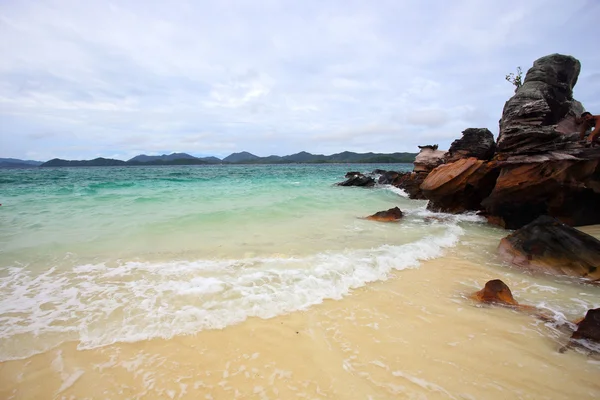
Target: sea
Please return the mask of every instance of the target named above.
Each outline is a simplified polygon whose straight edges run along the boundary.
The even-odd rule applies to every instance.
[[[497,243],[511,232],[492,226],[475,213],[454,215],[427,211],[427,201],[409,199],[404,191],[386,184],[368,188],[336,186],[348,171],[411,170],[410,164],[295,164],[287,165],[237,165],[0,169],[0,399],[600,399],[600,359],[593,352],[593,343],[565,349],[575,324],[588,309],[600,307],[600,288],[567,279],[524,271],[498,258]],[[518,302],[536,307],[550,318],[540,319],[534,313],[476,303],[469,297],[491,279],[503,279]],[[371,222],[363,217],[398,206],[405,216],[396,223]],[[600,239],[600,225],[580,228]]]

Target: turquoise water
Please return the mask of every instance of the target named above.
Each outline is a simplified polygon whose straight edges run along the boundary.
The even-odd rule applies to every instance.
[[[402,191],[387,185],[372,189],[335,187],[349,169],[368,172],[378,168],[407,171],[412,165],[261,165],[253,166],[200,166],[0,170],[0,359],[20,358],[41,352],[66,341],[78,341],[81,348],[91,348],[121,341],[133,341],[192,333],[204,329],[222,328],[255,316],[265,318],[302,309],[329,299],[337,299],[370,282],[386,279],[392,271],[418,267],[420,260],[441,256],[445,248],[453,247],[465,230],[483,226],[481,219],[472,215],[446,216],[441,220],[429,220],[425,202],[409,200]],[[406,213],[401,223],[377,223],[360,218],[398,205]]]

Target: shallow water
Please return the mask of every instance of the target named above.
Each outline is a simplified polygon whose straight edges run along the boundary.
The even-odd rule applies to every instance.
[[[570,334],[557,326],[514,311],[475,305],[466,297],[490,279],[501,278],[509,285],[518,301],[539,307],[560,322],[578,319],[589,308],[600,306],[598,288],[544,276],[532,276],[503,264],[496,256],[497,241],[508,232],[491,227],[472,214],[431,219],[424,202],[409,200],[391,186],[371,189],[334,187],[347,170],[371,171],[374,165],[294,165],[126,168],[76,168],[0,171],[0,358],[0,396],[8,398],[567,398],[600,397],[600,362],[581,351],[558,352]],[[358,218],[398,205],[406,214],[400,223],[381,224]],[[587,227],[588,232],[600,238],[597,227]],[[406,165],[388,166],[384,169],[409,169]]]

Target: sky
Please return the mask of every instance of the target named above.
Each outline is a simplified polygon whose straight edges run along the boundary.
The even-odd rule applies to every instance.
[[[368,152],[418,152],[417,145],[438,144],[444,150],[468,127],[486,127],[496,136],[503,106],[515,89],[504,77],[519,66],[526,72],[537,58],[554,53],[569,54],[580,60],[583,67],[573,94],[591,113],[600,113],[600,53],[598,49],[600,9],[599,0],[504,0],[500,1],[462,0],[286,1],[282,0],[210,1],[0,0],[0,156],[44,161],[52,158],[79,159],[106,157],[126,160],[136,155],[184,152],[198,156],[223,156],[246,150],[259,156],[286,155],[302,151],[327,155],[343,151]]]

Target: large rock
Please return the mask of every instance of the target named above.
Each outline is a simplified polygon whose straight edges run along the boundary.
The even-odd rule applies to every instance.
[[[462,132],[463,134],[462,138],[453,141],[447,154],[446,155],[446,162],[450,163],[458,160],[464,158],[474,157],[483,160],[490,160],[494,155],[496,146],[493,135],[487,128],[469,128]]]
[[[600,159],[585,161],[578,161],[571,158],[564,159],[551,159],[541,162],[533,162],[521,164],[507,165],[503,167],[492,191],[482,203],[487,214],[493,217],[490,221],[509,229],[517,229],[529,223],[541,215],[551,215],[570,225],[576,226],[600,223]]]
[[[499,170],[495,162],[488,162],[472,157],[459,160],[453,163],[441,165],[432,171],[425,179],[420,188],[424,195],[429,200],[428,209],[435,211],[452,212],[454,213],[482,209],[481,201],[488,196],[494,186]]]
[[[415,158],[413,172],[420,173],[428,173],[435,168],[445,162],[444,158],[446,153],[445,151],[439,150],[437,145],[427,145],[425,146],[418,146],[420,150],[419,154]]]
[[[497,146],[497,151],[506,155],[535,154],[581,147],[577,142],[576,125],[574,121],[575,115],[579,116],[584,110],[581,103],[573,99],[573,88],[577,81],[581,66],[579,61],[571,56],[557,54],[553,54],[537,59],[527,73],[523,84],[512,98],[504,106]]]
[[[398,177],[394,181],[393,185],[404,190],[408,194],[409,198],[414,199],[421,200],[425,199],[425,198],[420,188],[421,185],[427,176],[428,173],[404,172],[406,173],[400,173]]]
[[[557,275],[564,275],[581,278],[597,283],[600,277],[600,241],[549,216],[541,216],[531,223],[523,227],[501,240],[499,250],[501,257],[515,265],[531,270],[535,270]]]

